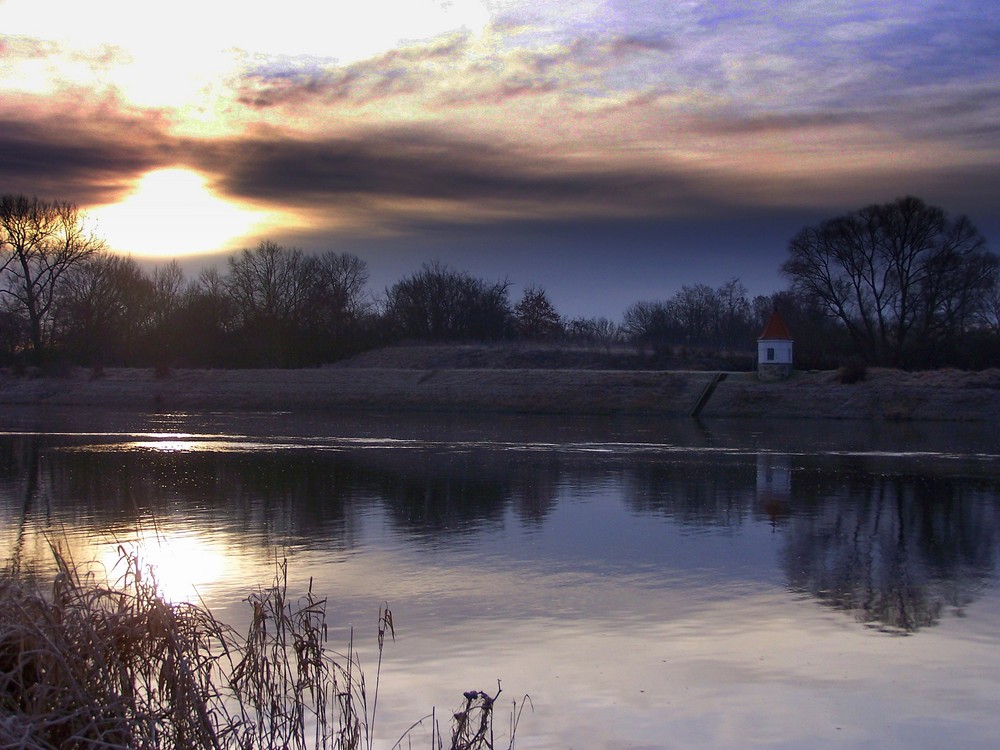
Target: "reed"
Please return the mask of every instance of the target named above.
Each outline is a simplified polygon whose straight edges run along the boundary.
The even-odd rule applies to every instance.
[[[334,653],[327,647],[326,600],[313,594],[312,581],[304,598],[288,601],[286,562],[279,562],[271,586],[259,589],[247,598],[253,614],[245,636],[218,621],[204,605],[166,602],[158,588],[154,571],[143,567],[137,557],[120,547],[124,573],[110,585],[81,570],[53,546],[57,570],[51,592],[45,592],[12,568],[0,575],[0,747],[33,750],[167,750],[189,748],[220,750],[260,750],[276,748],[295,750],[372,750],[383,647],[387,635],[395,639],[392,614],[387,605],[380,608],[375,686],[371,695],[352,639],[345,654]],[[493,696],[475,691],[465,694],[465,705],[455,715],[451,746],[454,750],[493,750]],[[431,746],[439,750],[445,745],[433,719]],[[516,722],[512,714],[508,748],[513,748]],[[401,748],[412,730],[420,720],[396,744]]]

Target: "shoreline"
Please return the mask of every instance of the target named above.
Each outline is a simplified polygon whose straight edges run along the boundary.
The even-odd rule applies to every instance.
[[[110,368],[98,375],[84,368],[71,368],[64,376],[32,376],[0,370],[0,406],[92,407],[152,411],[392,411],[590,415],[645,415],[686,418],[717,371],[650,370],[466,369],[346,368],[326,367],[294,370],[264,369],[238,370],[178,369],[159,375],[149,368]],[[702,418],[804,418],[913,421],[995,421],[1000,419],[1000,369],[973,373],[945,370],[912,373],[873,367],[863,383],[839,384],[835,372],[794,372],[787,381],[767,383],[746,372],[727,373],[701,411]]]

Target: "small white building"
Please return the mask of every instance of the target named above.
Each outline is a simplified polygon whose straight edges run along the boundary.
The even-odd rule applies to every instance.
[[[776,309],[770,317],[758,339],[758,377],[762,380],[779,380],[788,377],[791,373],[793,361],[793,340],[785,323]]]

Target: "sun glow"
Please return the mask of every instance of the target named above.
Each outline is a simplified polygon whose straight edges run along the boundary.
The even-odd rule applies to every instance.
[[[162,530],[155,532],[141,531],[137,534],[108,547],[102,556],[101,562],[112,580],[126,571],[121,556],[121,551],[137,557],[139,570],[154,577],[159,592],[165,600],[172,602],[191,601],[198,599],[206,587],[223,579],[226,569],[226,553],[219,545],[199,534],[188,532],[171,533]]]
[[[262,60],[303,57],[345,64],[376,55],[408,41],[426,39],[463,29],[478,34],[490,21],[490,12],[481,0],[369,0],[364,3],[318,3],[313,0],[287,0],[278,8],[261,0],[180,0],[153,11],[133,0],[96,0],[86,3],[66,3],[55,12],[39,11],[38,0],[8,0],[0,3],[0,26],[7,37],[42,40],[49,46],[43,60],[23,60],[18,65],[16,88],[50,89],[65,84],[113,88],[129,104],[146,107],[199,108],[224,93],[225,82],[239,77],[245,65],[257,66]],[[11,87],[9,81],[1,81],[0,90]]]
[[[202,175],[188,169],[163,169],[147,173],[139,182],[134,191],[119,203],[98,207],[89,212],[97,224],[97,231],[114,250],[142,256],[172,257],[215,252],[227,249],[236,241],[275,222],[272,214],[241,207],[214,195]]]

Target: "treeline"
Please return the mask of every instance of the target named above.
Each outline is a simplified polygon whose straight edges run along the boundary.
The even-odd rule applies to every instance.
[[[789,290],[747,301],[746,290],[735,280],[714,290],[702,285],[684,288],[669,301],[633,304],[625,313],[624,328],[629,339],[660,347],[694,343],[724,348],[744,347],[756,337],[772,309],[780,310],[795,339],[795,359],[797,367],[827,369],[851,361],[907,368],[954,366],[972,369],[1000,366],[1000,288],[997,256],[988,250],[985,239],[965,216],[954,217],[910,195],[889,203],[869,206],[803,229],[791,239],[781,272],[790,282]]]
[[[30,263],[9,262],[3,270],[4,304],[0,312],[0,355],[7,363],[68,363],[91,366],[115,366],[296,367],[334,361],[371,344],[374,311],[367,292],[368,271],[364,262],[349,254],[328,252],[316,256],[269,242],[230,257],[224,270],[210,269],[188,280],[175,260],[146,274],[132,258],[114,254],[97,245],[58,273],[40,250],[27,257]],[[43,305],[33,303],[42,288],[50,290],[51,299]]]
[[[709,360],[744,354],[756,357],[756,341],[774,310],[779,310],[794,338],[796,366],[803,369],[834,369],[857,355],[856,351],[842,331],[805,296],[789,291],[751,297],[739,279],[732,279],[715,289],[703,284],[683,287],[669,299],[638,302],[627,308],[614,338],[617,342],[642,348],[656,355]]]
[[[267,241],[229,257],[224,265],[187,279],[176,260],[147,273],[133,259],[108,252],[100,238],[86,232],[79,211],[71,204],[10,195],[0,198],[0,364],[65,363],[92,366],[299,367],[331,363],[364,350],[398,341],[549,341],[605,347],[628,346],[653,355],[753,354],[757,336],[774,308],[780,310],[795,338],[797,367],[832,368],[853,357],[870,363],[912,367],[949,365],[976,368],[1000,365],[1000,300],[997,259],[965,217],[952,218],[912,197],[864,209],[803,230],[792,239],[782,271],[790,282],[789,290],[752,298],[738,278],[714,288],[701,284],[683,287],[670,298],[633,303],[619,322],[601,318],[564,318],[542,288],[529,286],[515,302],[508,279],[488,281],[434,262],[376,294],[370,288],[367,264],[353,254],[332,252],[313,254]]]

